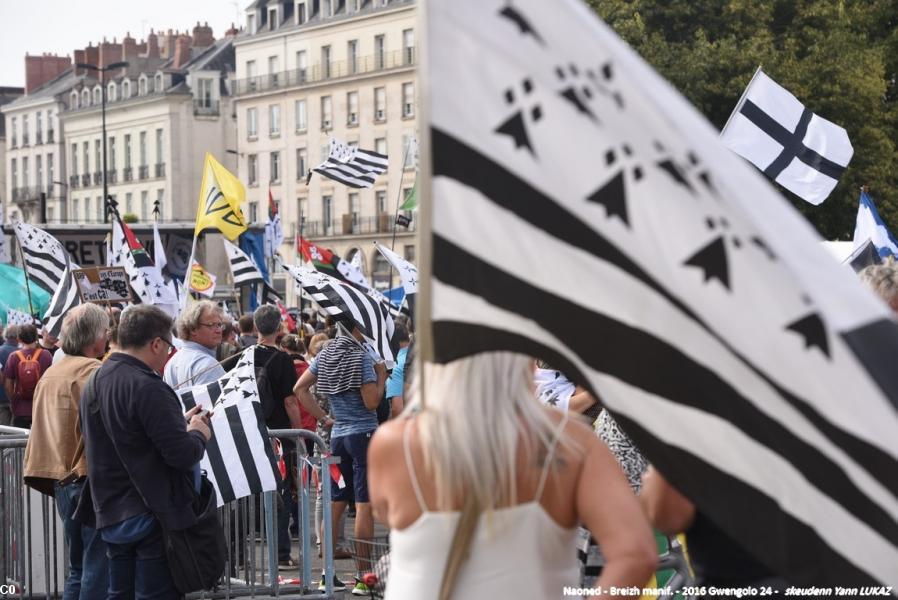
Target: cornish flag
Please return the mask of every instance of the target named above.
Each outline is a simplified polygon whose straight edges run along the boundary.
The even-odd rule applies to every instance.
[[[385,172],[388,167],[388,156],[372,151],[364,150],[340,142],[334,138],[330,138],[329,154],[325,161],[317,167],[313,171],[353,188],[369,188],[373,186],[377,176]]]
[[[178,393],[186,412],[197,405],[214,412],[211,421],[212,436],[206,447],[206,452],[200,464],[207,473],[217,492],[219,505],[254,494],[277,489],[280,479],[272,446],[268,434],[258,392],[254,364],[254,346],[244,351],[234,369],[215,382],[192,387]]]
[[[871,241],[880,257],[884,258],[888,256],[898,257],[898,240],[893,236],[880,216],[872,200],[866,191],[862,191],[860,196],[859,207],[856,220],[856,228],[854,234],[855,249],[861,247],[867,240]]]
[[[426,305],[424,360],[443,362],[485,351],[509,350],[540,358],[595,392],[652,463],[711,520],[768,567],[800,586],[898,585],[898,326],[886,306],[829,256],[812,227],[757,171],[722,145],[717,131],[580,0],[431,0],[425,16],[427,107],[429,181],[422,181],[424,246],[432,251],[421,279]],[[823,144],[819,121],[812,115],[801,145],[844,167],[851,152]],[[805,113],[796,103],[781,124],[792,133]]]
[[[810,203],[817,205],[823,202],[835,187],[853,155],[853,148],[845,129],[813,113],[789,92],[775,82],[759,68],[720,135],[721,141],[729,148],[758,167],[769,178]]]

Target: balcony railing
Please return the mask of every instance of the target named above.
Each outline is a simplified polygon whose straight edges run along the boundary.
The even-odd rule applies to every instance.
[[[413,67],[416,61],[416,48],[406,48],[401,50],[374,55],[353,58],[343,61],[332,61],[328,63],[318,63],[309,67],[260,76],[241,79],[236,81],[236,92],[237,96],[297,86],[308,85],[330,80],[367,74],[387,70]]]
[[[44,191],[42,187],[39,186],[35,187],[28,187],[12,188],[12,198],[13,202],[21,202],[39,199],[41,193]]]
[[[386,233],[392,233],[395,215],[383,213],[377,216],[369,216],[352,218],[352,214],[343,214],[340,219],[335,219],[326,227],[324,221],[304,221],[302,235],[309,238],[354,235],[362,235]],[[414,219],[407,228],[397,225],[397,233],[416,231],[416,223]]]
[[[133,168],[131,167],[125,167],[123,170],[123,177],[124,181],[132,181],[133,179]]]
[[[26,133],[22,135],[22,146],[26,146],[25,147],[29,146],[29,135]]]
[[[88,187],[91,185],[90,180],[90,174],[86,173],[85,173],[81,175],[81,183],[82,187]]]
[[[99,185],[101,184],[103,180],[103,176],[101,171],[97,171],[93,173],[93,179],[94,185]]]
[[[160,178],[165,177],[165,163],[159,163],[155,164],[155,177]]]
[[[54,143],[54,141],[55,135],[54,130],[51,129],[47,131],[47,143]]]
[[[194,114],[200,116],[218,116],[220,113],[220,102],[209,99],[194,99]]]
[[[69,178],[69,183],[70,187],[75,188],[81,187],[80,186],[80,179],[78,175],[71,175]]]
[[[43,143],[42,134],[41,132],[36,132],[35,137],[35,145],[39,145]]]
[[[139,179],[141,180],[148,179],[149,177],[149,166],[147,165],[141,165],[139,168]]]
[[[107,170],[107,181],[109,184],[113,184],[117,183],[117,170],[115,169],[110,169],[112,170]]]

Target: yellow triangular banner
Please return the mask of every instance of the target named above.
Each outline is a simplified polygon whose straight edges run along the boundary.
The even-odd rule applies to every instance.
[[[204,228],[215,228],[221,231],[224,236],[232,241],[247,229],[247,224],[241,210],[241,205],[245,199],[245,190],[239,179],[222,166],[211,154],[207,153],[205,157],[202,182],[196,221],[195,235],[199,235]]]

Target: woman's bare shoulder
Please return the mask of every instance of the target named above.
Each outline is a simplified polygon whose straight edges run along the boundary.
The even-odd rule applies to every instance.
[[[377,429],[373,436],[369,449],[369,453],[373,455],[380,453],[389,454],[401,448],[403,433],[409,423],[409,419],[394,419],[381,424]]]

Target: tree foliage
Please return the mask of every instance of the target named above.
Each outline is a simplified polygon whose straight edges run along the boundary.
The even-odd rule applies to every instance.
[[[860,186],[868,185],[884,220],[898,225],[898,174],[894,171],[898,126],[898,30],[898,3],[890,0],[691,0],[682,2],[670,0],[588,0],[603,19],[698,108],[717,128],[722,128],[758,66],[818,114],[846,129],[854,147],[854,157],[836,189],[823,204],[814,207],[780,187],[781,192],[813,223],[825,239],[849,239],[853,233]]]

